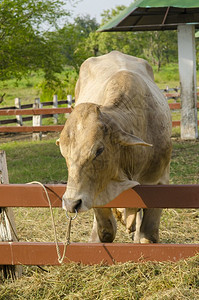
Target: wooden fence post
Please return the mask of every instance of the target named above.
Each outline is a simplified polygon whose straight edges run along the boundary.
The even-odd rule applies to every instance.
[[[69,108],[71,108],[72,104],[72,95],[67,95],[68,107]]]
[[[42,126],[42,115],[33,115],[33,119],[32,117],[33,122],[33,126]],[[41,140],[42,138],[42,132],[38,132],[40,133],[33,133],[32,137],[33,141]],[[40,108],[42,108],[43,105],[40,102],[40,98],[36,98],[35,101],[35,103],[33,105],[33,109]]]
[[[192,22],[192,24],[186,24],[178,25],[178,51],[179,69],[181,92],[181,139],[186,140],[195,140],[198,136],[197,108],[197,100],[196,89],[197,85],[196,76],[196,63],[195,30],[195,26]]]
[[[21,109],[21,99],[19,98],[15,98],[15,106],[17,109]],[[20,115],[16,115],[17,122],[18,126],[22,126],[23,125],[22,116]]]
[[[16,233],[16,228],[13,211],[12,208],[1,207],[0,210],[0,241],[2,242],[9,241],[18,241],[18,239]],[[2,278],[6,279],[7,278],[12,278],[13,280],[22,276],[22,266],[2,265],[1,267],[0,265],[0,270],[2,274]],[[9,184],[8,172],[7,168],[6,157],[5,151],[0,150],[0,184]]]
[[[72,95],[67,95],[67,100],[68,104],[67,107],[70,108],[71,108],[72,104]],[[68,118],[70,114],[68,113],[66,113],[65,116],[65,118]]]
[[[57,95],[53,95],[53,108],[57,108],[58,106],[58,100]],[[53,114],[53,120],[54,124],[57,124],[58,122],[58,114]]]

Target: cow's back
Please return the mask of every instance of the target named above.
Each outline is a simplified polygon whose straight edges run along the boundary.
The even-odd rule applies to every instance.
[[[76,105],[81,103],[88,102],[103,105],[104,103],[104,91],[111,78],[122,71],[137,73],[138,74],[147,81],[154,82],[153,72],[151,66],[145,60],[121,53],[117,51],[113,51],[107,54],[97,57],[92,57],[86,60],[82,65],[80,69],[79,79],[77,81],[75,93]]]
[[[114,51],[102,56],[87,59],[81,66],[79,78],[76,87],[76,105],[83,103],[92,103],[101,105],[103,110],[109,109],[109,114],[110,112],[124,130],[133,129],[134,134],[144,139],[147,139],[147,142],[154,143],[154,136],[156,135],[170,138],[171,132],[171,119],[170,110],[167,102],[162,93],[155,83],[152,69],[148,62],[142,59],[121,53],[117,51]]]

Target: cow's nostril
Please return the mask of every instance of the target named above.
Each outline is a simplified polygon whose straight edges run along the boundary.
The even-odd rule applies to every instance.
[[[76,200],[74,204],[73,208],[74,212],[73,210],[74,213],[76,209],[77,213],[80,208],[82,203],[82,200],[80,199],[78,200]]]

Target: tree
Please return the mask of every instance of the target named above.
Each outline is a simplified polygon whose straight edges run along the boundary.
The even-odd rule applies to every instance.
[[[51,78],[54,72],[60,71],[62,61],[56,53],[57,51],[57,45],[52,44],[50,40],[43,33],[51,27],[56,27],[59,19],[69,15],[69,13],[63,9],[63,2],[60,0],[16,0],[2,0],[0,3],[0,81],[12,77],[19,78],[31,70],[43,69],[47,78]]]
[[[79,68],[83,61],[89,57],[93,55],[91,51],[88,51],[85,45],[86,40],[90,33],[95,31],[99,26],[95,18],[91,19],[88,15],[84,17],[79,17],[75,18],[73,23],[67,23],[64,27],[53,32],[46,33],[46,38],[48,39],[52,46],[57,47],[57,55],[60,59],[63,67],[65,65],[64,72],[64,79],[62,76],[62,80],[55,79],[50,81],[46,79],[40,86],[42,92],[41,97],[43,99],[52,97],[54,93],[58,94],[61,98],[66,96],[65,94],[67,89],[67,93],[73,94],[76,81],[77,81]],[[69,66],[70,68],[66,67]]]
[[[76,70],[78,72],[80,66],[85,59],[92,55],[92,51],[87,49],[85,45],[87,39],[90,33],[95,32],[99,25],[94,17],[92,18],[88,15],[84,17],[78,17],[74,19],[74,23],[68,23],[62,28],[54,32],[47,34],[52,43],[59,45],[59,52],[63,59],[65,64],[68,65],[73,66]]]
[[[162,65],[166,63],[175,62],[178,60],[177,47],[177,35],[176,31],[150,31],[152,32],[147,32],[147,44],[151,46],[145,48],[144,51],[145,56],[153,65],[157,65],[159,71]]]
[[[113,50],[117,50],[127,54],[140,57],[148,60],[152,65],[157,65],[159,70],[163,64],[177,61],[177,36],[176,31],[146,31],[144,32],[110,32],[94,33],[90,34],[87,40],[86,45],[87,49],[91,51],[96,55],[103,54],[107,53]],[[125,6],[118,6],[114,9],[110,10],[105,10],[102,15],[103,17],[101,26],[103,25],[118,14],[123,10],[124,10]],[[98,53],[95,52],[94,49],[98,49]]]
[[[94,33],[90,34],[87,40],[86,44],[88,49],[92,51],[95,55],[100,54],[104,54],[109,52],[113,50],[117,50],[127,54],[137,56],[144,57],[144,53],[141,53],[141,49],[146,45],[145,39],[141,38],[144,33],[130,32],[104,32],[100,33]],[[122,5],[115,8],[111,10],[105,10],[102,14],[102,25],[109,21],[113,17],[114,17],[118,14],[126,7]],[[95,49],[98,49],[98,53],[96,53]]]

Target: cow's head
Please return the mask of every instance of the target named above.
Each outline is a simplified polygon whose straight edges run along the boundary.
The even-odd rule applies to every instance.
[[[61,152],[65,159],[68,169],[68,180],[66,192],[63,196],[64,207],[70,212],[79,211],[84,211],[89,209],[95,205],[103,205],[111,199],[102,199],[99,197],[107,188],[111,181],[119,185],[121,181],[120,158],[120,150],[121,146],[126,146],[139,145],[150,146],[137,137],[125,132],[105,113],[101,112],[99,105],[88,103],[84,103],[76,106],[68,119],[57,143],[60,147]],[[100,203],[96,203],[97,199],[101,199]]]

